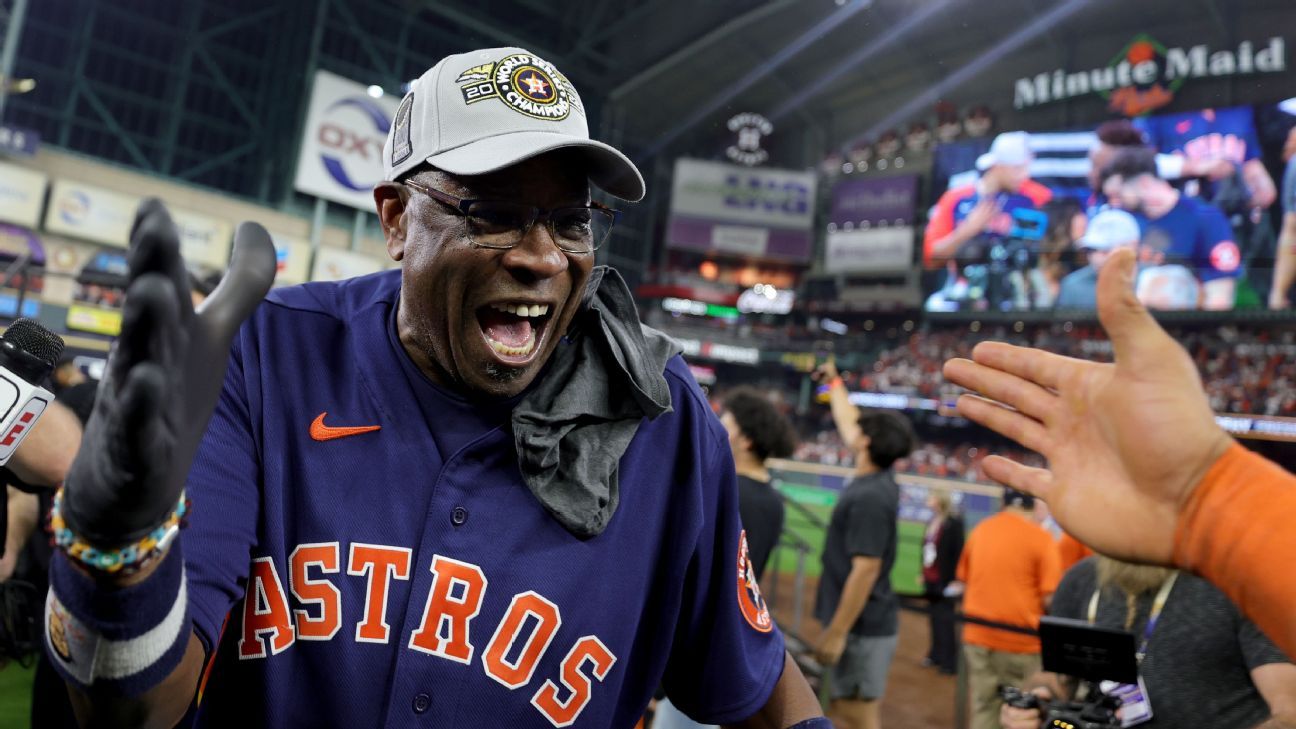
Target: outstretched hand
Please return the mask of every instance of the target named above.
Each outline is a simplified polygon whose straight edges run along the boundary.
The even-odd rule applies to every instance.
[[[1210,467],[1228,448],[1232,440],[1216,425],[1195,366],[1186,352],[1159,326],[1133,294],[1134,256],[1129,250],[1115,252],[1100,271],[1097,294],[1099,319],[1114,345],[1114,364],[1095,363],[996,342],[985,342],[973,349],[973,360],[952,359],[943,367],[946,378],[984,397],[964,394],[957,403],[961,414],[1047,457],[1049,468],[1033,468],[993,455],[983,463],[988,475],[1003,484],[1044,498],[1058,522],[1069,532],[1092,548],[1120,559],[1169,564],[1179,510]]]
[[[132,542],[162,523],[176,506],[198,444],[219,395],[233,335],[267,293],[275,274],[275,253],[270,238],[261,226],[246,222],[237,229],[229,270],[213,294],[195,311],[192,307],[187,274],[182,260],[176,227],[162,203],[152,198],[141,204],[131,232],[128,281],[121,332],[112,351],[92,414],[64,486],[64,517],[74,534],[106,549]]]

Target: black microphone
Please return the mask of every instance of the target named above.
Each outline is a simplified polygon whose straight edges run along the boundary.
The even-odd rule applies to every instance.
[[[53,398],[53,394],[40,385],[49,377],[65,346],[61,338],[32,319],[22,318],[15,321],[0,337],[0,466],[6,464]]]

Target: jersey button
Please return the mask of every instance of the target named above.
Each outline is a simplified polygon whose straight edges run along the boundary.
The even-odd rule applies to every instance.
[[[421,714],[426,712],[430,706],[430,696],[425,693],[419,693],[414,698],[412,704],[413,711],[417,714]]]
[[[452,511],[451,516],[452,525],[460,526],[464,524],[468,517],[468,513],[467,509],[461,506],[455,506]]]

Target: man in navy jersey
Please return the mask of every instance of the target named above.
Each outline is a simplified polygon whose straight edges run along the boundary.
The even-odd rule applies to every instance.
[[[1134,122],[1147,134],[1149,143],[1162,153],[1178,156],[1185,160],[1184,178],[1191,178],[1183,186],[1184,193],[1215,202],[1220,182],[1238,175],[1246,190],[1246,199],[1238,201],[1249,207],[1268,208],[1278,196],[1274,183],[1263,163],[1251,107],[1234,107],[1222,109],[1205,109],[1177,114],[1160,115],[1139,119]]]
[[[61,548],[52,565],[47,647],[84,721],[102,725],[237,727],[632,727],[661,683],[678,706],[699,721],[744,726],[827,726],[761,597],[739,518],[738,491],[727,437],[671,341],[639,324],[628,289],[615,271],[593,267],[593,252],[606,240],[617,213],[590,200],[590,182],[627,201],[644,197],[643,178],[623,154],[589,138],[581,98],[549,62],[517,47],[448,56],[415,82],[398,109],[382,154],[386,176],[373,193],[395,271],[274,291],[252,314],[274,268],[269,238],[258,225],[241,226],[229,275],[198,313],[187,306],[174,225],[158,203],[145,203],[132,235],[131,280],[122,334],[82,446],[53,512]]]
[[[1232,229],[1223,214],[1210,204],[1188,197],[1157,176],[1155,152],[1146,148],[1128,148],[1118,152],[1103,172],[1103,188],[1113,206],[1139,215],[1143,232],[1140,260],[1154,266],[1173,264],[1184,266],[1194,273],[1201,285],[1200,309],[1229,310],[1234,304],[1236,281],[1242,271],[1240,251],[1233,239]]]

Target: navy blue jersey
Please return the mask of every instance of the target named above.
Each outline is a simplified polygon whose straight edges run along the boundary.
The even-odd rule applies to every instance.
[[[1240,250],[1233,240],[1232,229],[1224,215],[1214,206],[1194,198],[1181,196],[1178,203],[1165,215],[1152,221],[1143,216],[1136,216],[1143,234],[1139,256],[1146,262],[1154,264],[1181,264],[1193,271],[1201,282],[1242,275]]]
[[[1176,154],[1197,162],[1209,162],[1223,159],[1233,163],[1238,171],[1246,161],[1259,158],[1260,148],[1251,107],[1234,107],[1222,109],[1210,109],[1138,119],[1134,122],[1148,134],[1149,143],[1164,154]],[[1207,181],[1188,180],[1181,185],[1182,189],[1191,196],[1215,200],[1217,184]]]
[[[214,655],[192,723],[201,727],[631,727],[661,682],[678,706],[713,724],[735,721],[757,712],[782,674],[785,647],[755,584],[740,525],[735,472],[725,432],[679,356],[666,366],[674,411],[643,424],[620,463],[620,506],[603,534],[584,540],[572,535],[547,513],[522,480],[508,423],[510,402],[483,405],[438,388],[413,366],[394,334],[400,272],[391,271],[338,283],[319,283],[275,291],[238,334],[220,400],[189,477],[193,519],[182,537],[195,630]]]

